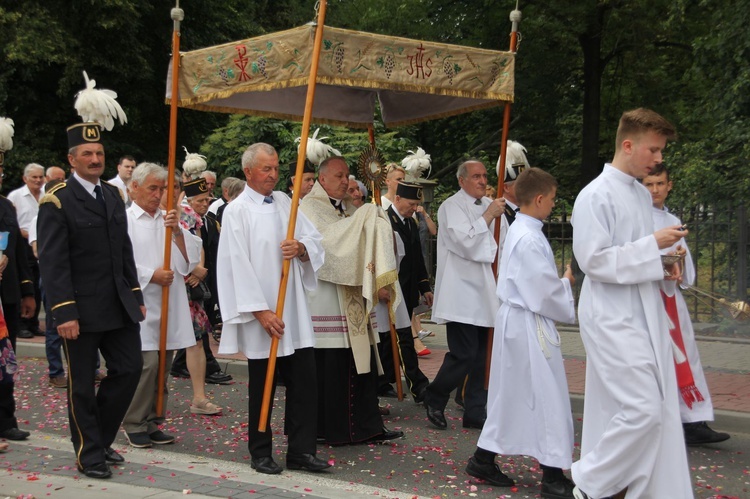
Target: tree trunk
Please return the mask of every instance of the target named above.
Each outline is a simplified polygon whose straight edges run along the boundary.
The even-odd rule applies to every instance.
[[[612,6],[604,2],[598,5],[595,13],[588,18],[588,25],[586,31],[578,37],[583,53],[583,91],[582,130],[582,156],[580,182],[582,187],[586,185],[598,175],[602,168],[602,164],[599,155],[599,147],[602,80],[603,69],[606,63],[601,54],[603,29],[605,16]]]

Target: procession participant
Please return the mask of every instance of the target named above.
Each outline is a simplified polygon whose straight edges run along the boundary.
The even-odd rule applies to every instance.
[[[0,194],[0,231],[8,233],[6,246],[0,258],[0,300],[8,331],[8,340],[15,351],[17,336],[20,330],[20,317],[30,317],[35,308],[34,293],[31,270],[28,265],[27,251],[30,251],[22,235],[14,205]],[[11,440],[24,440],[30,436],[30,432],[19,429],[15,414],[14,381],[13,376],[7,376],[0,385],[0,438]],[[3,166],[5,153],[12,148],[13,124],[12,119],[0,117],[0,189],[2,189],[4,170]]]
[[[385,288],[395,308],[397,274],[391,227],[382,210],[375,205],[364,205],[355,211],[347,194],[349,169],[343,156],[332,156],[320,163],[318,180],[300,205],[301,210],[321,232],[327,259],[318,274],[318,289],[308,294],[316,340],[316,358],[318,369],[318,437],[331,444],[340,444],[390,440],[402,437],[404,432],[388,430],[384,427],[377,400],[377,377],[380,367],[376,346],[378,338],[369,323],[369,316],[380,289]]]
[[[58,182],[48,185],[52,182],[57,181],[64,181],[66,176],[65,171],[61,168],[57,166],[50,166],[45,170],[44,184],[41,189],[42,196],[46,191],[47,189],[53,187]]]
[[[246,183],[241,180],[236,178],[232,178],[226,191],[227,197],[227,201],[223,205],[219,206],[216,212],[216,218],[219,224],[221,224],[223,217],[223,213],[227,207],[229,203],[238,197],[244,190]]]
[[[400,288],[408,317],[412,316],[414,308],[419,305],[420,297],[424,297],[427,306],[432,306],[433,295],[423,257],[417,224],[413,216],[421,201],[422,189],[418,184],[399,182],[392,205],[386,211],[394,232],[401,241],[404,251],[398,270]],[[429,381],[420,369],[410,323],[408,327],[397,328],[398,352],[409,389],[417,404],[423,401],[424,391]],[[381,335],[381,359],[386,377],[390,381],[394,372],[392,349],[390,334]]]
[[[278,338],[277,372],[286,386],[285,432],[288,436],[287,468],[295,470],[321,471],[330,467],[329,463],[316,457],[317,397],[316,361],[314,351],[315,339],[305,292],[317,288],[317,272],[324,260],[321,236],[304,214],[299,212],[295,227],[295,239],[286,239],[292,201],[280,191],[274,191],[278,178],[278,155],[273,147],[263,142],[248,146],[242,157],[242,166],[247,182],[245,191],[226,207],[217,265],[220,308],[224,324],[219,350],[223,354],[242,352],[248,359],[249,382],[248,443],[252,468],[261,473],[278,474],[283,468],[274,461],[272,449],[271,412],[269,409],[265,432],[258,432],[264,387],[272,338]],[[282,319],[275,314],[284,259],[290,260],[289,277]]]
[[[681,420],[687,445],[696,445],[721,442],[730,438],[729,434],[715,431],[708,426],[707,421],[714,421],[713,406],[696,342],[695,335],[687,304],[680,290],[682,283],[693,285],[695,278],[695,267],[688,246],[683,238],[672,246],[661,251],[662,254],[683,254],[682,271],[682,282],[679,286],[669,283],[662,292],[670,322],[670,332],[681,355],[675,357],[678,384],[682,393],[679,400]],[[665,207],[665,201],[672,188],[669,172],[663,163],[656,166],[641,182],[651,193],[653,205],[652,210],[655,229],[678,225],[683,223]],[[677,363],[678,358],[683,361]]]
[[[315,181],[315,166],[307,159],[304,164],[300,194],[299,198],[302,199],[309,193],[313,186]],[[289,166],[291,174],[288,180],[289,185],[288,194],[290,198],[293,196],[293,188],[295,177],[296,164],[294,164]]]
[[[78,470],[90,478],[109,478],[112,472],[106,462],[121,463],[125,459],[111,448],[137,385],[142,365],[140,350],[139,321],[143,320],[146,311],[137,277],[123,200],[118,189],[100,180],[105,164],[105,154],[101,139],[101,124],[86,120],[90,115],[82,112],[85,122],[68,128],[69,162],[74,172],[67,181],[49,190],[40,202],[38,220],[38,246],[41,273],[54,322],[61,337],[68,366],[68,402],[69,424]],[[105,360],[109,373],[95,392],[95,373],[100,351]],[[100,91],[90,88],[80,93],[77,108],[82,94]],[[119,120],[125,120],[124,114],[119,114]]]
[[[494,326],[494,316],[500,304],[495,293],[496,282],[491,267],[498,250],[493,234],[495,220],[502,215],[506,205],[503,198],[492,200],[484,196],[487,182],[487,170],[479,160],[467,160],[458,167],[457,174],[460,190],[443,202],[438,211],[437,273],[432,317],[438,323],[445,323],[449,350],[437,374],[425,391],[425,404],[428,420],[441,430],[447,427],[444,411],[452,391],[462,384],[468,373],[464,391],[464,405],[463,428],[482,428],[486,417],[487,392],[484,386],[488,328]]]
[[[571,221],[574,229],[573,248],[575,258],[585,274],[578,309],[581,334],[587,355],[584,412],[580,460],[574,463],[572,469],[576,497],[601,498],[627,492],[627,497],[693,497],[680,421],[676,378],[666,317],[659,292],[665,273],[660,253],[687,235],[676,226],[653,231],[651,195],[637,180],[648,175],[661,161],[666,142],[676,135],[674,127],[664,118],[651,110],[640,108],[623,113],[618,126],[614,158],[597,177],[583,189],[576,200]]]
[[[381,195],[381,206],[385,211],[389,208],[395,198],[398,183],[404,181],[406,173],[404,168],[395,163],[388,163],[386,166],[386,177],[385,182],[387,189],[385,193]]]
[[[210,203],[208,211],[216,215],[219,207],[227,203],[231,199],[227,192],[230,184],[234,182],[240,180],[234,177],[226,177],[222,180],[221,185],[222,195]]]
[[[353,175],[349,175],[349,179],[347,193],[352,200],[352,204],[355,208],[359,208],[361,206],[365,203],[365,199],[363,194],[360,188],[360,182]]]
[[[174,194],[185,197],[180,204],[180,222],[182,227],[201,238],[203,247],[200,261],[185,279],[189,298],[189,305],[196,339],[203,345],[202,353],[193,347],[178,350],[173,360],[171,374],[191,379],[195,397],[199,401],[205,399],[205,388],[204,381],[219,384],[228,384],[232,376],[224,375],[210,348],[209,337],[213,332],[214,325],[220,324],[221,320],[218,314],[215,268],[216,252],[218,248],[219,225],[212,213],[210,222],[206,216],[210,200],[211,191],[206,178],[213,178],[213,172],[209,172],[209,177],[202,176],[207,170],[206,156],[192,153],[185,148],[186,156],[182,166],[186,180],[182,188]],[[190,410],[202,414],[217,414],[216,408],[207,409],[199,405]],[[212,376],[208,377],[209,367]],[[197,378],[192,377],[191,373],[195,374]]]
[[[500,260],[497,291],[501,304],[496,317],[488,395],[487,420],[478,440],[477,449],[466,468],[467,473],[497,486],[514,486],[514,481],[500,471],[494,461],[495,455],[528,455],[538,460],[543,471],[541,493],[542,498],[572,498],[573,483],[562,473],[572,465],[574,430],[565,371],[555,321],[573,323],[576,319],[572,287],[574,280],[569,264],[563,277],[559,278],[552,250],[541,229],[555,204],[557,183],[553,176],[537,168],[530,168],[521,173],[515,181],[520,210],[506,237],[506,245]]]
[[[193,269],[200,259],[201,241],[187,230],[180,227],[178,211],[173,207],[163,213],[160,207],[167,185],[168,171],[162,166],[151,163],[142,163],[135,168],[129,185],[132,195],[133,204],[127,211],[128,232],[133,243],[135,263],[148,314],[140,330],[143,366],[137,388],[123,421],[123,427],[130,446],[141,448],[173,443],[176,438],[161,431],[159,427],[165,419],[156,412],[157,392],[164,390],[164,407],[167,407],[168,393],[166,378],[163,386],[158,386],[159,350],[162,313],[162,287],[169,287],[169,317],[166,335],[166,371],[170,368],[173,350],[187,347],[202,348],[196,345],[185,286],[183,278]],[[169,270],[163,269],[166,227],[172,227],[172,249]],[[194,396],[191,408],[219,409],[205,398],[199,399],[194,385]],[[203,379],[202,375],[199,379],[202,387]]]
[[[129,195],[127,186],[131,179],[133,170],[136,166],[136,162],[133,156],[129,155],[125,155],[119,158],[117,166],[117,175],[108,181],[111,184],[117,187],[122,193],[127,208],[131,205],[132,201]]]
[[[42,195],[42,188],[44,181],[44,167],[38,164],[32,163],[25,166],[22,179],[25,185],[10,192],[7,198],[15,207],[20,228],[27,245],[32,220],[37,216],[39,208],[39,201]],[[16,337],[27,339],[36,336],[44,336],[44,332],[40,330],[38,317],[41,306],[41,290],[39,286],[39,265],[38,260],[28,246],[27,255],[27,264],[30,268],[34,290],[35,308],[31,316],[21,318],[20,329]]]
[[[215,200],[214,192],[216,187],[217,177],[215,172],[208,170],[206,170],[200,173],[200,178],[205,179],[206,188],[209,195],[209,204]]]

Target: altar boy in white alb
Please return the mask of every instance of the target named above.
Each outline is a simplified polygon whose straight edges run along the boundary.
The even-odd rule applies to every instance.
[[[542,232],[543,222],[549,215],[555,203],[557,183],[553,176],[537,168],[530,168],[522,172],[515,181],[515,193],[521,208],[508,232],[499,268],[497,292],[501,305],[496,315],[487,407],[487,418],[478,441],[476,452],[467,465],[467,473],[499,486],[512,486],[514,481],[502,473],[494,462],[495,454],[532,456],[540,462],[543,472],[541,495],[546,498],[572,498],[573,483],[563,474],[562,469],[569,469],[572,463],[574,433],[565,370],[555,321],[575,323],[575,308],[572,290],[573,276],[568,265],[563,278],[559,278],[552,249]]]
[[[285,431],[288,435],[287,468],[320,471],[331,466],[316,456],[317,404],[317,383],[314,350],[315,339],[305,292],[317,288],[317,273],[324,261],[322,237],[305,215],[299,211],[293,239],[286,239],[292,200],[284,193],[273,190],[278,180],[279,165],[277,153],[273,147],[263,142],[249,146],[241,158],[247,183],[243,192],[224,210],[217,262],[217,280],[223,327],[219,352],[228,354],[241,352],[248,358],[249,432],[248,446],[251,456],[251,467],[260,473],[277,474],[283,470],[272,458],[272,435],[269,410],[264,433],[258,431],[264,386],[272,337],[278,338],[277,360],[278,372],[286,385]],[[283,260],[290,260],[289,278],[282,319],[276,315]]]
[[[673,226],[654,231],[650,193],[637,181],[649,174],[662,160],[662,153],[668,139],[676,136],[674,128],[667,120],[651,110],[640,108],[623,114],[618,127],[614,157],[599,176],[583,189],[576,200],[572,217],[574,254],[585,275],[578,307],[580,329],[587,356],[584,413],[580,460],[573,464],[572,475],[577,487],[574,491],[577,498],[601,498],[610,496],[634,498],[689,498],[693,496],[679,412],[677,386],[671,341],[660,291],[665,274],[660,252],[687,235]],[[680,270],[673,266],[669,271],[677,274]]]
[[[684,254],[682,280],[680,286],[673,282],[666,286],[662,294],[670,321],[670,333],[675,344],[675,363],[680,394],[680,410],[686,445],[698,445],[722,442],[730,438],[729,434],[713,430],[706,422],[714,420],[714,411],[698,349],[688,307],[680,289],[684,285],[692,285],[695,281],[695,267],[688,247],[684,238],[670,247],[662,250],[662,254]],[[665,205],[666,199],[672,188],[669,172],[664,164],[660,164],[641,182],[650,191],[653,202],[653,218],[656,229],[678,225],[682,223]]]
[[[156,395],[158,390],[164,389],[166,408],[168,394],[166,380],[163,387],[157,387],[158,356],[162,305],[162,288],[169,285],[169,315],[166,347],[167,351],[166,372],[170,369],[173,351],[196,344],[183,277],[193,270],[200,260],[202,245],[200,238],[179,227],[179,217],[175,208],[164,214],[159,207],[166,188],[167,171],[164,167],[151,163],[142,163],[134,170],[131,180],[133,203],[127,211],[128,223],[128,233],[132,242],[138,278],[143,294],[147,313],[140,330],[142,347],[143,369],[137,389],[123,421],[123,426],[130,445],[134,447],[150,447],[154,444],[168,444],[174,442],[174,438],[158,429],[164,418],[156,415]],[[170,270],[163,270],[166,226],[172,227],[173,235]]]

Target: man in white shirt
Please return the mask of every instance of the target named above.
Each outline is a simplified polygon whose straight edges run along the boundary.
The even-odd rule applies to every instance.
[[[571,221],[574,229],[573,248],[575,258],[585,274],[578,309],[581,334],[587,355],[584,413],[580,460],[574,463],[572,469],[576,498],[599,498],[624,494],[630,497],[662,497],[687,498],[693,495],[680,419],[674,359],[665,310],[660,293],[665,274],[659,249],[668,248],[687,234],[676,225],[654,231],[651,195],[637,180],[646,176],[660,163],[667,140],[676,136],[674,126],[652,110],[641,108],[623,113],[618,127],[614,158],[597,177],[580,192],[576,200]]]
[[[9,193],[7,197],[15,206],[22,235],[28,243],[29,231],[32,221],[37,216],[39,209],[39,201],[42,195],[42,187],[44,183],[44,169],[40,164],[32,163],[25,166],[23,177],[24,186]],[[38,261],[29,247],[28,252],[28,263],[32,273],[35,293],[36,309],[31,317],[21,319],[21,329],[18,334],[18,338],[30,338],[34,336],[44,336],[44,332],[39,329],[38,317],[41,305],[41,291],[39,287],[39,268]]]
[[[109,182],[119,188],[123,196],[126,206],[129,207],[131,203],[131,200],[128,193],[127,185],[131,178],[133,171],[136,166],[136,162],[133,156],[125,155],[120,158],[117,167],[118,174],[116,176],[109,180]]]
[[[286,390],[285,427],[289,442],[286,458],[287,469],[321,471],[331,466],[316,456],[317,408],[317,381],[314,349],[315,339],[305,291],[317,288],[317,272],[324,260],[322,237],[304,214],[298,213],[294,239],[286,239],[292,202],[285,194],[274,189],[278,180],[278,155],[273,147],[263,142],[249,146],[241,159],[247,182],[245,189],[226,209],[218,253],[217,266],[220,307],[224,323],[220,346],[220,353],[244,353],[248,359],[249,381],[248,385],[249,403],[248,446],[251,456],[251,467],[263,474],[278,474],[283,470],[273,459],[269,409],[265,432],[258,432],[262,398],[272,338],[278,338],[277,371],[285,382]],[[278,294],[284,260],[290,260],[288,284],[282,319],[276,315]]]
[[[485,166],[478,160],[468,160],[458,167],[457,176],[461,189],[442,204],[438,211],[437,267],[433,316],[437,323],[445,323],[449,350],[437,375],[425,390],[424,401],[429,422],[441,429],[448,428],[444,413],[451,392],[459,386],[468,374],[465,386],[463,428],[482,428],[486,417],[487,391],[484,387],[488,329],[494,326],[495,315],[499,307],[499,301],[495,293],[496,284],[491,266],[499,249],[493,234],[494,224],[505,209],[505,200],[501,198],[491,200],[485,196],[487,173]]]
[[[166,346],[166,373],[170,369],[173,350],[195,346],[196,342],[184,279],[200,261],[202,245],[201,240],[179,225],[179,216],[176,209],[170,209],[165,215],[160,209],[160,203],[167,184],[167,171],[164,167],[150,163],[142,163],[134,171],[131,181],[133,203],[127,211],[128,233],[132,242],[137,273],[147,312],[140,329],[143,366],[138,386],[122,423],[129,443],[134,447],[147,447],[175,442],[173,437],[158,429],[164,418],[156,415],[156,395],[158,390],[164,390],[164,407],[168,406],[166,376],[163,387],[158,386],[157,376],[159,360],[162,288],[169,285],[169,315]],[[164,252],[166,227],[172,227],[173,235],[170,270],[164,270]]]

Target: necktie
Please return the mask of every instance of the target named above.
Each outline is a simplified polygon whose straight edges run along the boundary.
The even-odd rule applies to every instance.
[[[264,204],[269,204],[273,203],[273,197],[271,196],[265,196],[264,199]]]
[[[106,205],[104,199],[102,190],[100,185],[95,185],[94,190],[96,200],[101,206],[106,208]]]
[[[481,205],[482,203],[481,199],[476,199],[474,203],[476,205]]]
[[[337,200],[333,198],[329,198],[330,201],[333,207],[334,207],[342,214],[344,214],[344,210],[342,205],[342,201]]]

